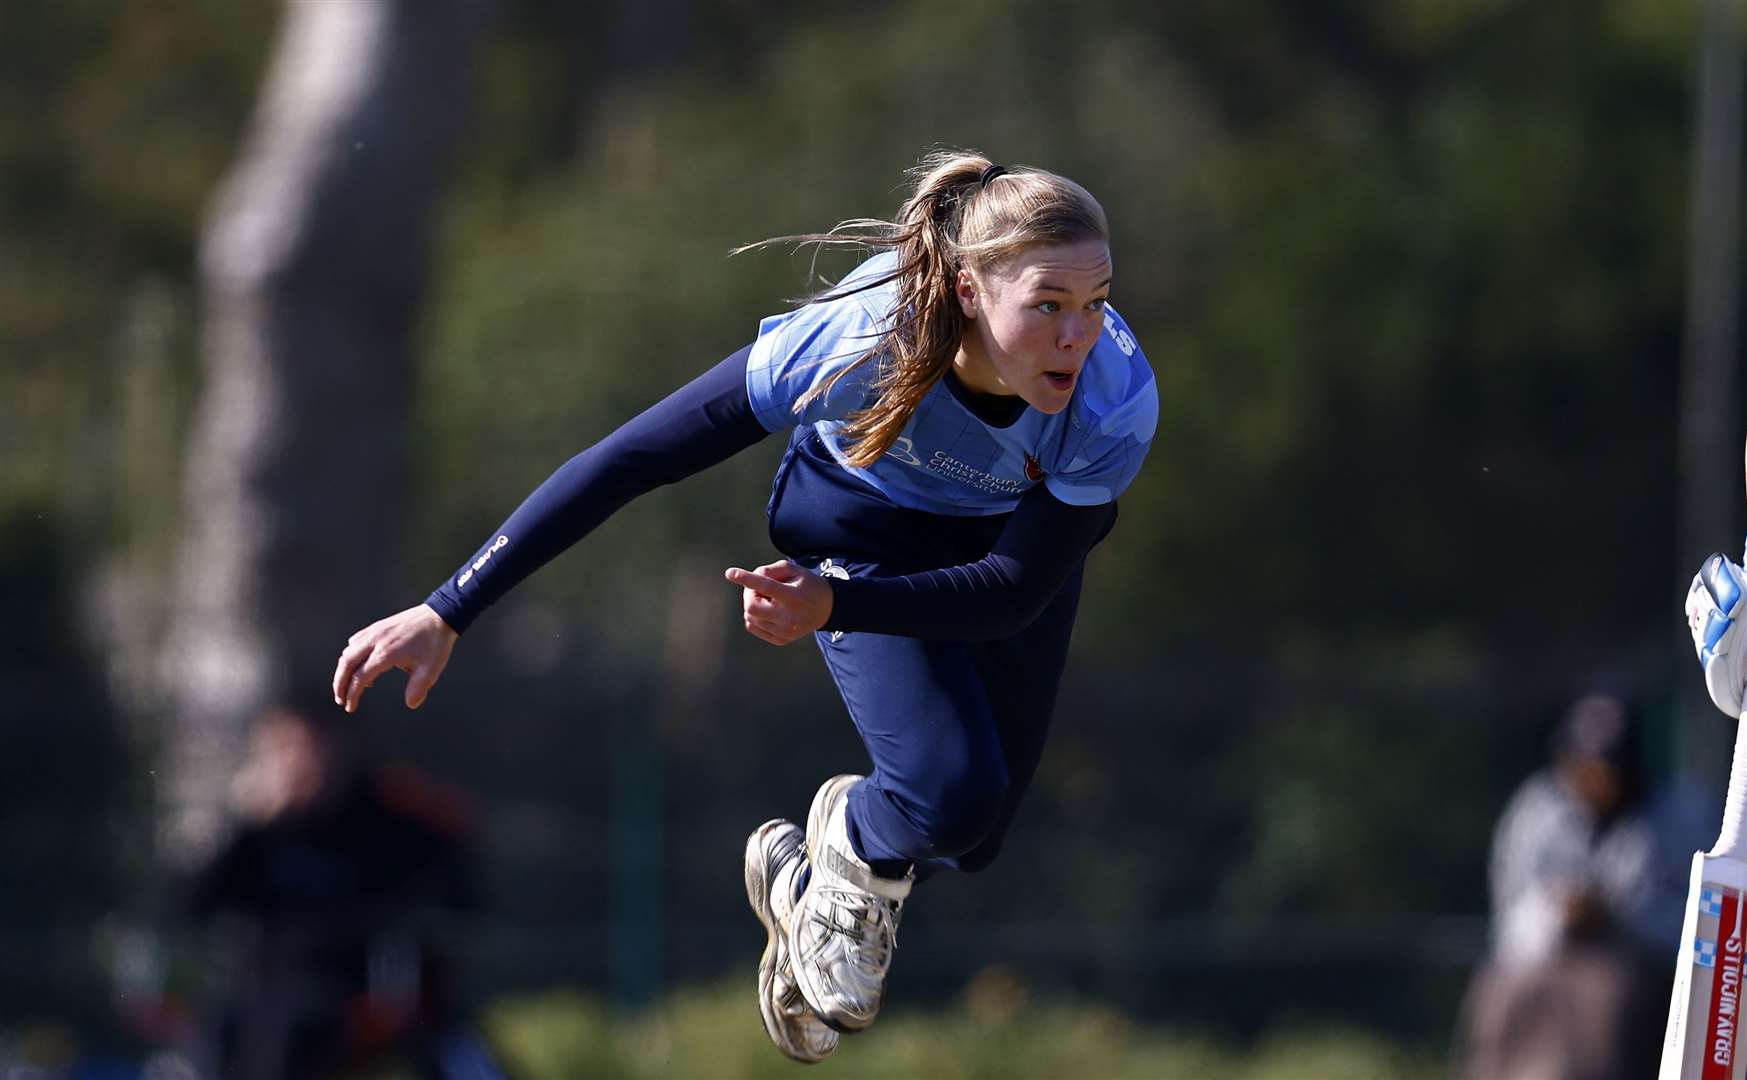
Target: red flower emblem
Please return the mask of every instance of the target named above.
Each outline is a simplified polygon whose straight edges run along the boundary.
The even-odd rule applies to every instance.
[[[1028,452],[1024,456],[1024,469],[1026,478],[1033,483],[1039,483],[1043,481],[1046,475],[1037,459]]]

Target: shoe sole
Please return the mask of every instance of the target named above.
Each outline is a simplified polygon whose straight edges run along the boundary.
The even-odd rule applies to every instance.
[[[831,807],[842,798],[846,798],[847,789],[865,778],[858,774],[839,774],[822,785],[809,808],[806,833],[806,844],[810,861],[819,866],[818,855],[823,849],[825,834]],[[872,1023],[883,1003],[883,990],[881,1001],[876,1007],[875,1015],[852,1023],[814,1007],[815,1014],[829,1027],[843,1035],[852,1035],[860,1032]],[[811,1006],[814,995],[807,994],[808,987],[801,973],[802,965],[796,964],[795,976]]]
[[[768,1038],[777,1049],[792,1060],[805,1065],[823,1061],[832,1051],[816,1056],[810,1056],[793,1047],[784,1036],[784,1027],[776,1011],[771,990],[782,956],[783,947],[769,893],[769,871],[765,841],[769,833],[789,824],[785,819],[778,818],[764,823],[748,839],[744,860],[744,878],[749,905],[767,932],[767,942],[759,964],[757,985],[760,1019]]]

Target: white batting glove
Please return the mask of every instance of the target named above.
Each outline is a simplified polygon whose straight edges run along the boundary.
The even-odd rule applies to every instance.
[[[1744,600],[1747,596],[1747,576],[1741,567],[1720,554],[1713,554],[1703,564],[1689,587],[1685,609],[1697,656],[1704,673],[1706,688],[1717,707],[1734,719],[1740,717],[1747,678],[1747,647],[1739,633]]]

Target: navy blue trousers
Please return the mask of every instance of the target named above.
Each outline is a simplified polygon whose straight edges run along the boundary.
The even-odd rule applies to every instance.
[[[880,872],[894,875],[913,863],[920,876],[943,867],[972,873],[991,864],[1041,759],[1077,608],[1083,568],[1077,566],[1041,616],[1026,629],[1007,638],[983,642],[930,641],[873,633],[819,633],[818,644],[871,760],[871,771],[849,794],[848,823],[852,845]],[[772,539],[779,551],[804,566],[818,570],[826,561],[853,576],[903,574],[974,561],[987,555],[1007,516],[961,518],[895,507],[837,465],[809,428],[793,437],[774,482],[768,513]]]

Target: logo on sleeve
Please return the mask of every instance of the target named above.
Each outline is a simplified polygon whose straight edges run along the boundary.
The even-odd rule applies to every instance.
[[[1024,470],[1026,478],[1033,483],[1040,483],[1045,479],[1046,475],[1039,462],[1031,453],[1027,452],[1024,456]]]
[[[848,569],[827,556],[817,567],[815,572],[822,577],[843,580],[848,580],[850,576]],[[830,632],[830,641],[834,643],[841,641],[845,632],[839,630]]]
[[[477,571],[481,570],[491,559],[492,555],[509,543],[508,536],[500,535],[493,542],[459,577],[456,582],[457,587],[465,586]]]

